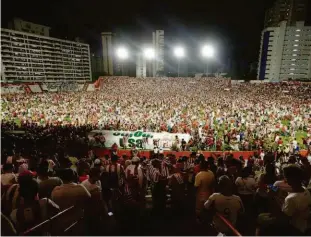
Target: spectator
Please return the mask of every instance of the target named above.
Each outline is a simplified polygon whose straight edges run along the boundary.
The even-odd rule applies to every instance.
[[[107,206],[103,199],[102,198],[102,191],[100,179],[100,169],[98,168],[91,168],[89,178],[81,183],[88,190],[91,195],[91,199],[87,209],[85,213],[87,222],[88,234],[93,235],[97,235],[101,233],[104,233],[102,231],[101,225],[105,222],[103,221],[107,220],[108,214]]]
[[[197,188],[196,197],[196,211],[197,217],[199,217],[204,207],[204,203],[210,196],[213,193],[214,189],[215,181],[215,177],[212,171],[208,170],[209,165],[207,161],[202,161],[201,166],[201,171],[197,174],[195,178],[195,182],[194,186]]]
[[[256,190],[257,185],[254,178],[251,176],[251,172],[250,167],[246,167],[242,169],[241,176],[236,179],[235,183],[237,187],[237,192],[241,199],[242,199],[243,203],[247,210],[248,210],[252,207],[254,195]]]
[[[2,211],[5,215],[9,216],[12,210],[16,209],[20,204],[21,202],[20,189],[20,185],[23,184],[27,187],[27,183],[31,182],[32,178],[33,180],[33,175],[31,172],[27,171],[23,173],[21,173],[18,177],[18,183],[16,184],[11,185],[8,189],[3,195],[2,202]]]
[[[102,188],[100,178],[100,169],[95,167],[93,168],[91,168],[89,177],[81,183],[90,193],[90,194],[97,193],[101,193]]]
[[[28,182],[21,182],[20,187],[20,195],[23,199],[23,204],[18,207],[12,211],[10,217],[11,219],[17,227],[18,232],[21,233],[30,228],[33,227],[59,212],[59,207],[51,200],[46,198],[38,200],[38,191],[39,189],[37,181],[33,179]],[[34,235],[36,233],[31,233]]]
[[[262,174],[261,174],[257,183],[258,187],[256,194],[255,201],[256,199],[256,205],[258,206],[259,210],[259,212],[267,212],[269,208],[268,207],[268,196],[267,187],[268,185],[272,185],[277,181],[276,170],[275,172],[275,167],[273,164],[269,163],[268,162],[265,166],[265,172]]]
[[[307,228],[307,224],[310,213],[311,198],[310,193],[308,190],[302,187],[303,177],[303,173],[301,169],[294,165],[292,165],[284,168],[284,173],[285,179],[290,186],[291,186],[292,190],[285,199],[284,203],[280,209],[274,213],[264,213],[259,216],[258,221],[257,235],[269,235],[277,233],[281,234],[292,235],[303,235]],[[279,230],[276,232],[272,230]],[[278,204],[276,202],[276,207]]]
[[[182,165],[181,167],[180,163],[177,163],[173,168],[173,174],[170,176],[169,183],[168,183],[172,190],[171,193],[172,206],[175,213],[182,213],[185,202],[185,182],[184,177],[181,171]]]
[[[219,179],[218,186],[219,192],[212,194],[205,203],[204,205],[206,209],[212,211],[214,218],[214,222],[215,226],[218,231],[227,235],[232,235],[231,231],[226,224],[215,215],[215,212],[217,212],[224,216],[228,220],[235,226],[237,219],[239,213],[243,213],[244,209],[243,204],[239,196],[233,195],[233,184],[231,180],[230,180],[228,176],[221,176]]]
[[[15,174],[13,172],[14,166],[11,164],[4,164],[3,167],[3,173],[1,175],[1,184],[3,188],[7,187],[7,188],[12,185],[16,183],[17,183],[17,178]]]
[[[217,160],[217,166],[216,177],[218,178],[226,174],[226,170],[224,162],[224,159],[221,157],[220,156]]]
[[[63,182],[63,184],[54,188],[51,195],[52,200],[63,210],[70,207],[74,205],[82,205],[82,207],[86,206],[87,201],[89,201],[91,196],[89,192],[83,185],[75,183],[75,176],[74,171],[68,168],[61,171],[61,178]]]
[[[37,181],[39,185],[39,197],[42,198],[51,198],[51,194],[53,190],[56,186],[58,186],[62,185],[62,181],[60,178],[56,177],[49,177],[49,168],[43,165],[40,165],[38,168],[37,172],[38,178],[37,176]]]
[[[303,175],[304,177],[303,181],[305,186],[307,186],[309,184],[311,176],[311,167],[310,163],[307,158],[301,158],[301,167],[303,171]]]

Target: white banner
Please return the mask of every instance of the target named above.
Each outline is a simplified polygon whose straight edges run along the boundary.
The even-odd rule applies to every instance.
[[[140,131],[140,130],[132,132],[128,131],[123,131],[101,130],[92,130],[88,135],[91,143],[98,145],[105,144],[105,147],[111,147],[115,142],[119,148],[125,147],[124,141],[128,140],[127,144],[127,148],[131,148],[135,144],[137,149],[154,150],[154,142],[157,142],[158,146],[164,150],[170,150],[173,144],[176,143],[176,135],[178,138],[179,142],[178,146],[182,145],[181,144],[181,140],[184,139],[187,143],[191,136],[188,134],[176,133],[160,132],[162,133],[146,132]],[[127,137],[127,139],[123,138]]]

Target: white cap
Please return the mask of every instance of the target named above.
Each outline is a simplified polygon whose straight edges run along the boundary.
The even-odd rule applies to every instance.
[[[94,164],[98,165],[99,164],[101,163],[100,159],[95,159]]]

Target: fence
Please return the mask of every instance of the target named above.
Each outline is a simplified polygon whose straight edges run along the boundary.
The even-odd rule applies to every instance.
[[[83,225],[78,225],[83,221],[84,211],[80,208],[76,208],[75,206],[71,206],[52,217],[29,229],[20,234],[23,236],[32,236],[38,233],[46,235],[54,236],[75,235],[81,235],[83,231],[80,227]]]

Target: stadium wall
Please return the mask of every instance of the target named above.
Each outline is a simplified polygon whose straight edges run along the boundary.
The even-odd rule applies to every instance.
[[[254,155],[255,151],[230,151],[231,154],[233,154],[234,158],[238,159],[241,155],[242,156],[244,160],[248,160],[250,157]],[[183,151],[179,152],[173,151],[165,151],[162,153],[166,156],[170,154],[174,155],[178,158],[183,156],[187,156],[189,157],[192,152],[188,151]],[[95,155],[99,157],[103,157],[110,154],[110,150],[106,148],[95,148],[94,151]],[[144,157],[149,158],[153,155],[153,151],[147,150],[139,150],[139,157],[141,157],[146,156]],[[208,157],[214,155],[222,155],[225,153],[222,151],[217,151],[213,152],[207,151],[202,151],[204,152],[200,152],[206,157]],[[125,155],[129,157],[131,156],[131,150],[118,150],[117,153],[118,156],[121,156]],[[299,152],[302,156],[306,157],[308,153],[305,149]],[[226,154],[230,153],[227,150]]]
[[[54,92],[61,92],[67,91],[65,92],[76,91],[86,91],[91,92],[97,90],[96,85],[92,83],[24,83],[20,84],[6,83],[1,83],[1,94],[12,94],[33,93]]]

